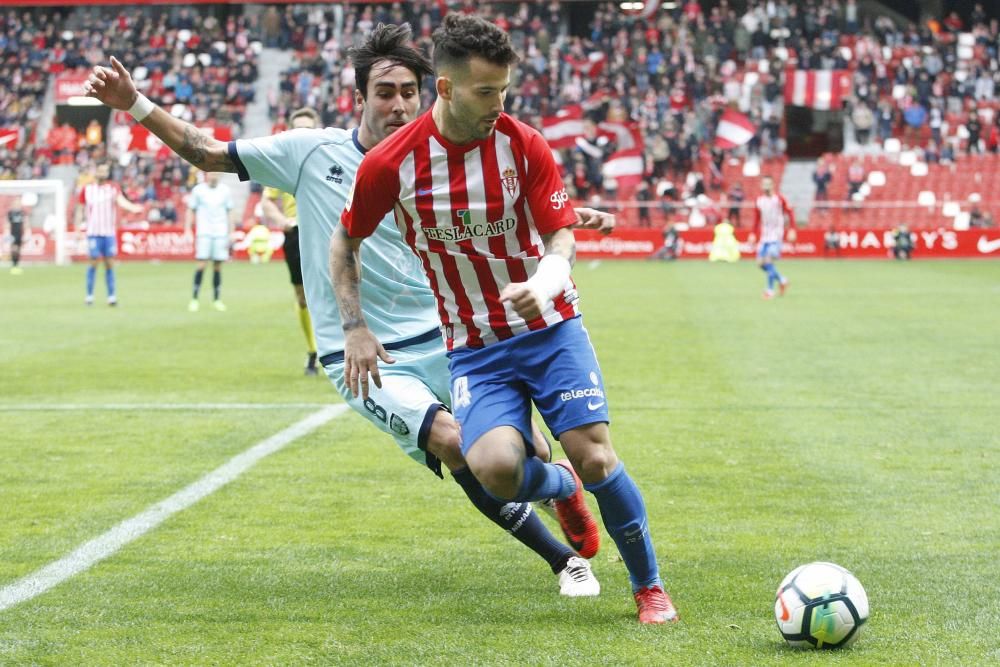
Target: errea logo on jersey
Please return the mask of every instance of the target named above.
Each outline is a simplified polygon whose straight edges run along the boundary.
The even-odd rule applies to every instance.
[[[329,169],[329,174],[325,177],[327,181],[333,182],[338,184],[342,184],[343,180],[343,168],[338,164],[334,163]]]
[[[555,192],[550,197],[550,201],[552,204],[554,210],[559,210],[565,207],[566,203],[569,199],[569,196],[565,188]]]
[[[589,410],[597,410],[605,405],[605,395],[600,386],[599,379],[596,372],[591,372],[589,379],[594,386],[586,389],[577,389],[565,391],[560,394],[560,398],[562,402],[566,402],[577,399],[584,398],[588,399],[587,406]]]

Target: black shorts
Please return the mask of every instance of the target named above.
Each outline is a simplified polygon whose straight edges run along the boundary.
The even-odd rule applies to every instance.
[[[283,249],[285,261],[289,271],[291,282],[294,286],[303,284],[299,244],[299,234],[298,225],[289,230],[285,231],[284,236]]]
[[[20,246],[22,242],[23,232],[23,223],[10,223],[11,236],[13,237],[12,244]]]

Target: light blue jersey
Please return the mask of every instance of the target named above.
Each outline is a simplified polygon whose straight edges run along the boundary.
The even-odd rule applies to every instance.
[[[214,188],[207,183],[200,183],[193,188],[189,197],[188,204],[189,208],[195,212],[196,228],[196,236],[219,237],[228,237],[230,233],[229,214],[234,206],[229,187],[219,182]]]
[[[243,181],[251,179],[294,195],[297,203],[304,290],[314,325],[318,352],[325,365],[344,351],[344,340],[339,311],[332,285],[329,267],[329,249],[331,234],[340,224],[340,217],[365,150],[357,140],[357,130],[323,129],[296,129],[268,137],[230,142],[229,153]],[[390,212],[372,235],[361,247],[361,300],[368,327],[382,344],[391,349],[401,343],[440,337],[436,302],[419,261],[405,244]]]

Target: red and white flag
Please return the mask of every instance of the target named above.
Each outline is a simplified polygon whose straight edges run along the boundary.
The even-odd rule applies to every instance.
[[[788,70],[786,74],[785,95],[786,104],[820,110],[839,110],[844,99],[849,96],[851,83],[850,73],[845,70]]]
[[[756,127],[746,115],[730,109],[724,112],[720,119],[716,129],[715,142],[716,146],[723,149],[732,149],[743,145],[750,141],[756,131]]]
[[[612,178],[618,183],[617,195],[618,199],[625,200],[630,199],[645,173],[645,163],[641,146],[626,150],[619,150],[612,154],[602,166],[602,175],[605,179]]]
[[[643,146],[643,141],[641,131],[637,123],[633,121],[628,123],[608,121],[603,121],[597,125],[598,134],[605,136],[615,141],[617,150],[627,150]]]
[[[542,118],[542,134],[552,149],[571,148],[578,137],[583,136],[584,126],[583,110],[578,104],[561,109],[556,115]]]
[[[21,130],[17,128],[10,128],[4,127],[0,129],[0,147],[10,149],[16,149],[20,141]]]
[[[587,54],[586,58],[570,58],[568,61],[573,69],[582,77],[593,78],[599,76],[604,69],[607,59],[607,54],[602,51],[595,51]]]

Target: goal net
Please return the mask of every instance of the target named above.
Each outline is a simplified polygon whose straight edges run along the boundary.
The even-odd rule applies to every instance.
[[[0,258],[5,261],[10,257],[12,238],[8,231],[11,210],[19,207],[23,212],[23,233],[21,245],[21,261],[34,262],[54,262],[58,264],[69,263],[72,250],[69,246],[69,237],[67,233],[67,200],[65,186],[62,181],[51,179],[41,180],[0,180]]]

